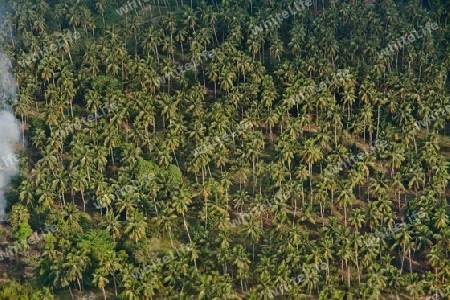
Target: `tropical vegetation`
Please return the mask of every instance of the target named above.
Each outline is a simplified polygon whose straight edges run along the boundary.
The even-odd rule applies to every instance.
[[[1,262],[0,299],[73,299],[95,294],[98,299],[273,299],[276,287],[289,286],[278,299],[415,299],[435,293],[450,294],[449,163],[449,114],[441,114],[423,127],[416,124],[450,104],[448,72],[450,65],[450,2],[442,0],[312,0],[312,5],[266,30],[255,32],[251,28],[294,5],[295,0],[151,1],[120,17],[116,12],[126,1],[84,0],[7,0],[0,8],[0,43],[10,58],[19,89],[13,107],[22,129],[24,141],[17,150],[21,158],[19,175],[15,177],[8,192],[8,221],[0,232],[2,249],[51,224],[58,229],[16,255]],[[390,56],[381,57],[376,54],[401,36],[434,21],[439,28]],[[26,66],[18,63],[70,31],[81,33],[76,43],[66,43]],[[324,170],[372,147],[378,141],[388,141],[386,146],[334,174]],[[137,277],[133,275],[151,262],[189,243],[193,248]],[[212,58],[159,84],[158,79],[192,60],[199,61],[203,51],[215,51]],[[337,82],[304,94],[341,70],[346,70]],[[101,108],[114,104],[117,108],[82,124],[79,119],[100,113]],[[375,234],[403,221],[399,231],[376,238]],[[301,283],[291,285],[291,277],[306,274]],[[408,223],[406,219],[419,212],[422,217]],[[317,268],[325,262],[326,270]]]

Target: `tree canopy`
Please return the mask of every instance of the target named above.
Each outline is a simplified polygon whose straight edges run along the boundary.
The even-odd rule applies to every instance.
[[[0,227],[1,251],[19,241],[25,246],[1,262],[0,299],[79,299],[94,296],[98,299],[419,299],[435,294],[444,299],[450,295],[450,210],[448,198],[450,143],[449,133],[450,2],[437,0],[308,0],[303,7],[298,1],[244,0],[173,0],[115,1],[95,0],[5,0],[0,6],[0,49],[8,55],[18,88],[12,107],[21,125],[23,143],[17,146],[21,173],[12,180],[7,191],[7,221]],[[44,237],[32,245],[27,239],[35,233]],[[270,27],[256,29],[270,19]],[[408,45],[400,41],[408,35]]]

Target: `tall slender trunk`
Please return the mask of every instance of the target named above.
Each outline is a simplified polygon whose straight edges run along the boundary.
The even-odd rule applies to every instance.
[[[313,163],[309,162],[309,178],[310,192],[310,196],[311,208],[312,206],[312,199],[313,195],[312,184],[312,164]]]
[[[376,136],[376,140],[378,140],[379,131],[380,123],[380,110],[381,106],[382,105],[378,104],[378,109],[377,124],[377,129]]]
[[[83,209],[85,213],[86,211],[86,201],[85,200],[83,191],[81,191],[81,193],[83,204]]]
[[[358,275],[358,282],[360,285],[361,281],[361,275],[359,265],[358,258],[358,254],[357,247],[355,247],[355,261],[357,269]]]
[[[113,276],[113,280],[115,293],[116,298],[118,295],[117,286],[117,282],[116,284],[117,278],[116,280],[115,276],[113,272],[109,273]]]
[[[186,220],[184,210],[183,212],[183,219],[185,228],[187,232],[188,237],[191,244],[192,244],[192,240],[189,232],[188,226]]]

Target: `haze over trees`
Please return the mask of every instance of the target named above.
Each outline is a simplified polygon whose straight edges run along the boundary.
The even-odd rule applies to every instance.
[[[383,0],[313,0],[312,5],[264,30],[255,32],[253,27],[294,5],[294,1],[245,0],[227,1],[152,0],[120,16],[116,11],[128,2],[97,0],[7,0],[0,8],[0,45],[10,58],[19,89],[12,107],[22,126],[25,143],[16,147],[20,160],[20,175],[13,179],[7,197],[8,224],[2,225],[0,251],[19,240],[24,249],[1,262],[0,299],[73,299],[95,295],[96,299],[272,299],[357,299],[414,299],[433,294],[450,295],[449,164],[449,84],[450,50],[449,1]],[[437,29],[387,56],[377,54],[406,34],[435,22]],[[54,224],[58,229],[36,243],[28,242],[32,234]],[[205,50],[215,55],[181,72],[173,72],[181,65],[200,60]],[[343,163],[385,140],[386,146],[347,164]],[[75,42],[61,40],[71,32],[81,35]],[[324,172],[334,166],[344,166],[336,172]],[[30,61],[30,55],[42,50],[43,54]],[[55,44],[57,51],[44,51]],[[290,279],[305,276],[295,284]]]

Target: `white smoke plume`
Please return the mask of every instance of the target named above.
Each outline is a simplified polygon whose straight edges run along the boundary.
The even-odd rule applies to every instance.
[[[0,48],[0,221],[5,221],[5,211],[6,203],[5,196],[6,188],[10,182],[11,178],[18,173],[18,156],[15,156],[15,147],[20,141],[20,133],[21,131],[19,123],[12,112],[10,105],[16,99],[16,89],[17,83],[11,71],[11,63],[6,54],[3,53]]]

